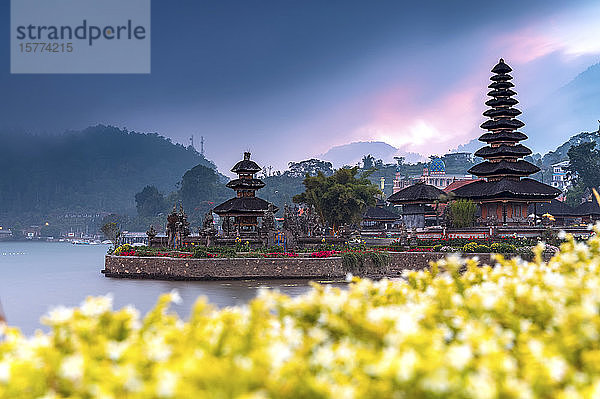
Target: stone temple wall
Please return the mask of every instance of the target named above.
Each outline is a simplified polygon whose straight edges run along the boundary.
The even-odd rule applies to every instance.
[[[170,280],[215,280],[238,279],[257,279],[324,278],[343,279],[349,271],[356,275],[375,278],[392,277],[400,277],[404,270],[420,270],[428,267],[430,262],[438,260],[448,255],[447,253],[439,253],[391,252],[388,267],[378,267],[368,262],[359,270],[349,270],[343,266],[342,257],[316,258],[185,258],[151,257],[137,257],[106,255],[105,262],[105,268],[102,272],[108,277],[157,279]],[[487,254],[472,254],[468,256],[477,256],[481,263],[492,264],[491,255]]]

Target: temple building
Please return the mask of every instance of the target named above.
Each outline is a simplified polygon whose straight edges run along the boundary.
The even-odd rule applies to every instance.
[[[238,175],[238,178],[230,181],[226,186],[236,191],[236,197],[230,199],[214,208],[214,212],[221,218],[224,236],[234,236],[258,234],[259,218],[262,219],[267,211],[276,212],[277,208],[272,205],[269,211],[269,202],[257,197],[255,192],[266,185],[262,180],[255,178],[255,174],[263,169],[250,159],[250,152],[244,152],[244,159],[239,162],[230,170]]]
[[[432,217],[438,219],[438,205],[445,197],[445,193],[436,187],[422,182],[418,182],[399,191],[393,194],[388,198],[388,202],[398,206],[402,205],[402,220],[406,228],[411,229],[424,228],[426,225],[426,219]]]
[[[457,197],[470,199],[480,204],[482,219],[494,222],[498,221],[504,224],[525,224],[529,204],[549,202],[561,193],[558,189],[527,177],[539,171],[538,167],[520,158],[531,154],[531,150],[518,142],[528,139],[526,135],[516,130],[524,126],[524,123],[515,118],[522,112],[514,107],[519,102],[512,97],[517,93],[511,89],[514,85],[510,74],[512,70],[501,58],[499,62],[491,71],[494,75],[490,78],[492,82],[489,86],[488,96],[493,97],[485,103],[490,108],[482,114],[490,118],[480,126],[488,132],[480,136],[479,140],[487,144],[474,154],[486,160],[472,167],[468,172],[486,180],[476,181],[453,190]]]

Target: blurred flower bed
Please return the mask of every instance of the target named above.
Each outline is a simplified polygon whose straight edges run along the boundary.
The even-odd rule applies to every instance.
[[[474,261],[452,256],[433,265],[429,271],[407,271],[401,281],[354,279],[347,289],[315,285],[309,293],[295,298],[264,290],[249,305],[216,309],[201,298],[196,302],[187,321],[182,321],[168,306],[181,300],[176,292],[160,297],[155,308],[142,318],[131,306],[113,311],[111,297],[88,298],[79,308],[57,307],[42,319],[52,330],[26,338],[15,328],[3,327],[0,345],[0,397],[32,398],[87,397],[118,398],[360,398],[600,398],[600,239],[596,236],[583,243],[566,236],[560,252],[547,263],[542,261],[542,244],[537,246],[533,262],[497,257],[497,267],[480,266]]]

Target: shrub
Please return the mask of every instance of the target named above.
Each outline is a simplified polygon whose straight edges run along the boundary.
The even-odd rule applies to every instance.
[[[433,246],[432,251],[436,252],[440,252],[441,248],[443,247],[442,244],[438,244]]]
[[[113,312],[110,297],[89,298],[78,308],[56,308],[43,319],[51,331],[26,338],[15,328],[2,329],[4,339],[0,341],[0,397],[102,397],[153,398],[228,397],[325,398],[351,397],[464,398],[590,398],[599,397],[600,271],[600,237],[594,236],[586,243],[577,243],[571,238],[560,246],[561,252],[546,264],[542,260],[542,245],[536,248],[533,262],[498,259],[498,267],[479,266],[476,261],[451,257],[434,264],[430,270],[405,272],[403,281],[354,279],[347,290],[316,285],[307,294],[293,299],[277,292],[264,291],[246,306],[216,309],[200,298],[193,307],[187,322],[168,310],[169,303],[179,301],[177,293],[165,294],[142,320],[131,306]]]
[[[486,245],[477,245],[475,252],[480,253],[486,253],[490,252],[490,247]]]
[[[477,205],[473,201],[465,199],[457,199],[459,200],[452,201],[449,206],[449,214],[453,227],[461,228],[466,227],[472,226],[476,219]]]
[[[470,242],[466,244],[465,244],[462,249],[464,253],[473,253],[477,252],[477,249],[479,245],[477,242]]]
[[[513,253],[517,252],[516,248],[514,245],[502,242],[500,243],[494,243],[490,245],[491,252],[500,253]]]

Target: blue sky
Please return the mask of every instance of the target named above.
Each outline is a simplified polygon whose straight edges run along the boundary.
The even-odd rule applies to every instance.
[[[205,137],[207,155],[226,171],[249,148],[260,163],[283,169],[287,161],[305,159],[327,151],[330,147],[355,141],[382,140],[397,147],[426,154],[442,153],[479,135],[490,68],[503,56],[513,68],[525,123],[529,106],[536,106],[590,65],[600,61],[600,6],[592,2],[526,1],[483,2],[479,1],[366,2],[346,1],[152,1],[152,73],[148,75],[9,75],[9,10],[7,0],[0,7],[6,39],[0,43],[2,66],[0,73],[0,128],[15,128],[38,132],[57,132],[102,123],[139,131],[157,132],[183,144],[191,134]],[[522,130],[532,138],[526,143],[536,151],[546,151],[576,132],[557,133],[547,141],[542,134],[528,131],[527,126]],[[595,120],[579,129],[596,129]]]

